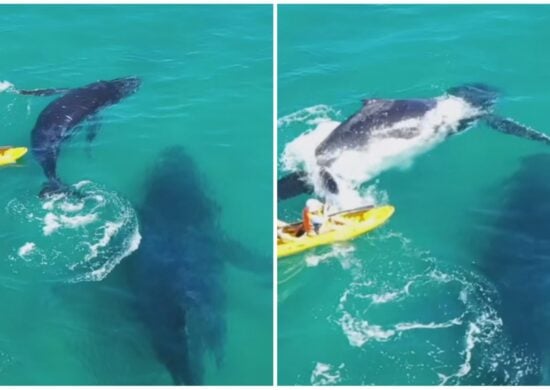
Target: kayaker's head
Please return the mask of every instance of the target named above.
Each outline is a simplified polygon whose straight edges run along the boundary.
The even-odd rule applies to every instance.
[[[306,206],[310,212],[317,212],[322,210],[323,209],[323,205],[319,200],[311,198],[306,201]]]

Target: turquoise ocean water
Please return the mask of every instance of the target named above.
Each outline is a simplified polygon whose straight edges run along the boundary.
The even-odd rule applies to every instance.
[[[425,151],[413,159],[392,165],[359,187],[358,195],[366,202],[389,203],[396,207],[396,213],[385,227],[347,244],[317,249],[278,262],[279,384],[414,385],[449,384],[550,384],[550,308],[548,304],[550,273],[550,207],[549,146],[502,134],[481,123],[466,132]],[[550,6],[279,6],[279,79],[278,168],[280,177],[307,164],[310,150],[328,130],[359,109],[363,98],[426,98],[443,96],[448,88],[469,82],[484,82],[503,91],[494,111],[549,134],[550,58],[546,49],[550,28]],[[279,202],[278,217],[287,220],[299,219],[305,196]],[[372,155],[351,157],[342,177],[362,182],[357,167]],[[452,106],[442,115],[454,115]],[[298,138],[307,131],[309,138]]]
[[[188,362],[174,361],[178,369],[190,368],[204,384],[272,384],[272,297],[271,274],[272,238],[272,6],[58,6],[0,6],[0,78],[20,89],[78,87],[97,81],[132,75],[142,78],[140,91],[103,111],[100,132],[91,146],[86,145],[84,130],[62,147],[57,169],[63,181],[81,190],[82,198],[63,196],[41,201],[37,196],[45,177],[30,153],[17,165],[0,169],[2,184],[0,195],[0,384],[172,384],[172,379],[162,357],[188,348]],[[0,144],[29,146],[31,130],[40,112],[54,97],[21,96],[7,91],[0,94]],[[166,329],[174,325],[180,331],[173,338],[184,338],[182,350],[169,353],[155,349],[155,340],[168,338]],[[177,218],[188,215],[208,227],[207,233]],[[159,235],[166,245],[150,244],[146,253],[138,246]],[[140,224],[141,210],[153,222],[145,232]],[[177,144],[183,148],[173,155],[165,151]],[[165,294],[164,286],[174,288],[174,294]],[[181,231],[168,229],[170,225],[186,227]],[[175,267],[175,272],[161,272],[164,267]],[[210,257],[218,259],[216,266],[209,266]],[[150,299],[154,305],[143,305],[141,299]],[[163,203],[164,195],[174,203]]]

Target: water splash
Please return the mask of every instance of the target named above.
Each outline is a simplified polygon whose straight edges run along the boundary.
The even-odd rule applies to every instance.
[[[334,117],[334,111],[327,108],[320,110],[314,106],[294,114],[280,119],[280,125],[301,121],[307,129],[286,145],[281,157],[281,165],[283,170],[292,172],[301,171],[305,172],[317,195],[327,199],[333,204],[351,207],[362,205],[372,199],[373,189],[367,194],[362,188],[363,184],[369,182],[383,172],[393,168],[407,169],[411,167],[415,157],[429,150],[444,140],[448,133],[457,129],[462,119],[477,116],[480,112],[462,99],[452,96],[444,96],[437,99],[435,107],[423,116],[395,123],[388,127],[376,129],[368,144],[359,149],[343,150],[338,152],[328,168],[339,187],[339,194],[335,196],[325,190],[320,173],[321,169],[314,151],[321,143],[340,123]],[[418,128],[418,135],[409,139],[391,137],[387,134],[403,128]]]
[[[14,234],[13,251],[9,256],[13,272],[18,273],[24,268],[39,277],[73,282],[102,280],[115,268],[118,263],[138,248],[141,238],[136,214],[129,202],[98,185],[88,181],[82,181],[72,187],[80,192],[80,196],[57,194],[42,200],[33,195],[23,195],[10,201],[6,208],[7,214],[12,217],[11,227]],[[25,237],[41,237],[29,242]]]
[[[312,372],[310,377],[310,381],[311,385],[334,385],[340,383],[342,379],[342,372],[345,367],[343,363],[337,366],[334,366],[330,364],[319,362],[317,362]]]

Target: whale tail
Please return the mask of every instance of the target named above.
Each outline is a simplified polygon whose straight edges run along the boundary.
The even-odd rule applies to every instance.
[[[66,185],[56,178],[50,180],[44,184],[39,194],[40,197],[42,198],[56,194],[63,193],[68,193],[69,191],[69,186]]]
[[[305,172],[294,172],[284,177],[279,179],[277,183],[277,195],[278,201],[284,200],[303,194],[308,194],[313,192],[313,189],[311,185],[307,183],[307,178]]]
[[[298,196],[302,194],[311,194],[313,191],[313,187],[307,181],[307,175],[303,172],[294,172],[278,180],[277,187],[277,195],[278,201],[284,200]],[[321,168],[320,175],[323,186],[326,190],[333,194],[339,194],[339,188],[337,183],[333,176],[324,168]]]
[[[494,115],[487,115],[484,119],[487,124],[493,129],[503,133],[517,136],[523,138],[545,143],[546,144],[550,144],[550,136],[518,123],[508,118],[505,118]]]

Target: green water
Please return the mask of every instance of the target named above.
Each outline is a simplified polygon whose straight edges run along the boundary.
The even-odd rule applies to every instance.
[[[78,204],[60,199],[49,205],[36,197],[45,178],[30,153],[16,166],[1,169],[0,222],[0,384],[96,385],[101,384],[172,384],[170,376],[153,351],[148,333],[135,310],[126,275],[133,266],[131,256],[123,258],[138,241],[136,209],[142,204],[152,166],[166,147],[180,144],[192,158],[209,194],[220,206],[220,228],[222,233],[254,255],[242,262],[269,268],[271,262],[272,180],[272,6],[0,6],[0,80],[7,80],[19,89],[77,87],[96,81],[135,74],[143,80],[138,93],[103,111],[98,137],[89,148],[82,133],[63,146],[58,163],[58,175],[70,186],[80,182],[89,202],[80,212]],[[229,262],[218,280],[227,300],[223,315],[226,332],[223,362],[218,368],[207,356],[204,384],[272,384],[272,277]],[[22,96],[7,92],[0,94],[0,144],[30,146],[30,132],[39,113],[54,97]],[[107,237],[106,222],[122,225],[114,236]],[[95,206],[96,221],[59,219],[90,216]],[[99,253],[89,262],[85,258],[94,246]],[[48,213],[54,214],[59,227],[46,219]]]
[[[361,187],[366,199],[395,205],[396,213],[387,225],[371,234],[344,245],[314,250],[279,262],[278,384],[415,385],[444,384],[548,384],[550,380],[548,281],[550,277],[547,214],[548,176],[544,158],[527,162],[523,158],[548,151],[548,146],[493,132],[485,125],[479,124],[462,135],[451,138],[415,158],[411,165],[388,169]],[[550,75],[546,42],[550,32],[550,6],[279,6],[278,46],[279,114],[278,146],[279,178],[287,173],[283,159],[285,148],[303,132],[317,130],[326,120],[341,121],[359,109],[361,98],[429,98],[443,95],[447,88],[469,82],[484,82],[503,90],[495,111],[544,132],[550,132],[548,115]],[[278,217],[287,220],[299,219],[305,196],[279,203]],[[537,180],[538,187],[528,183]]]

